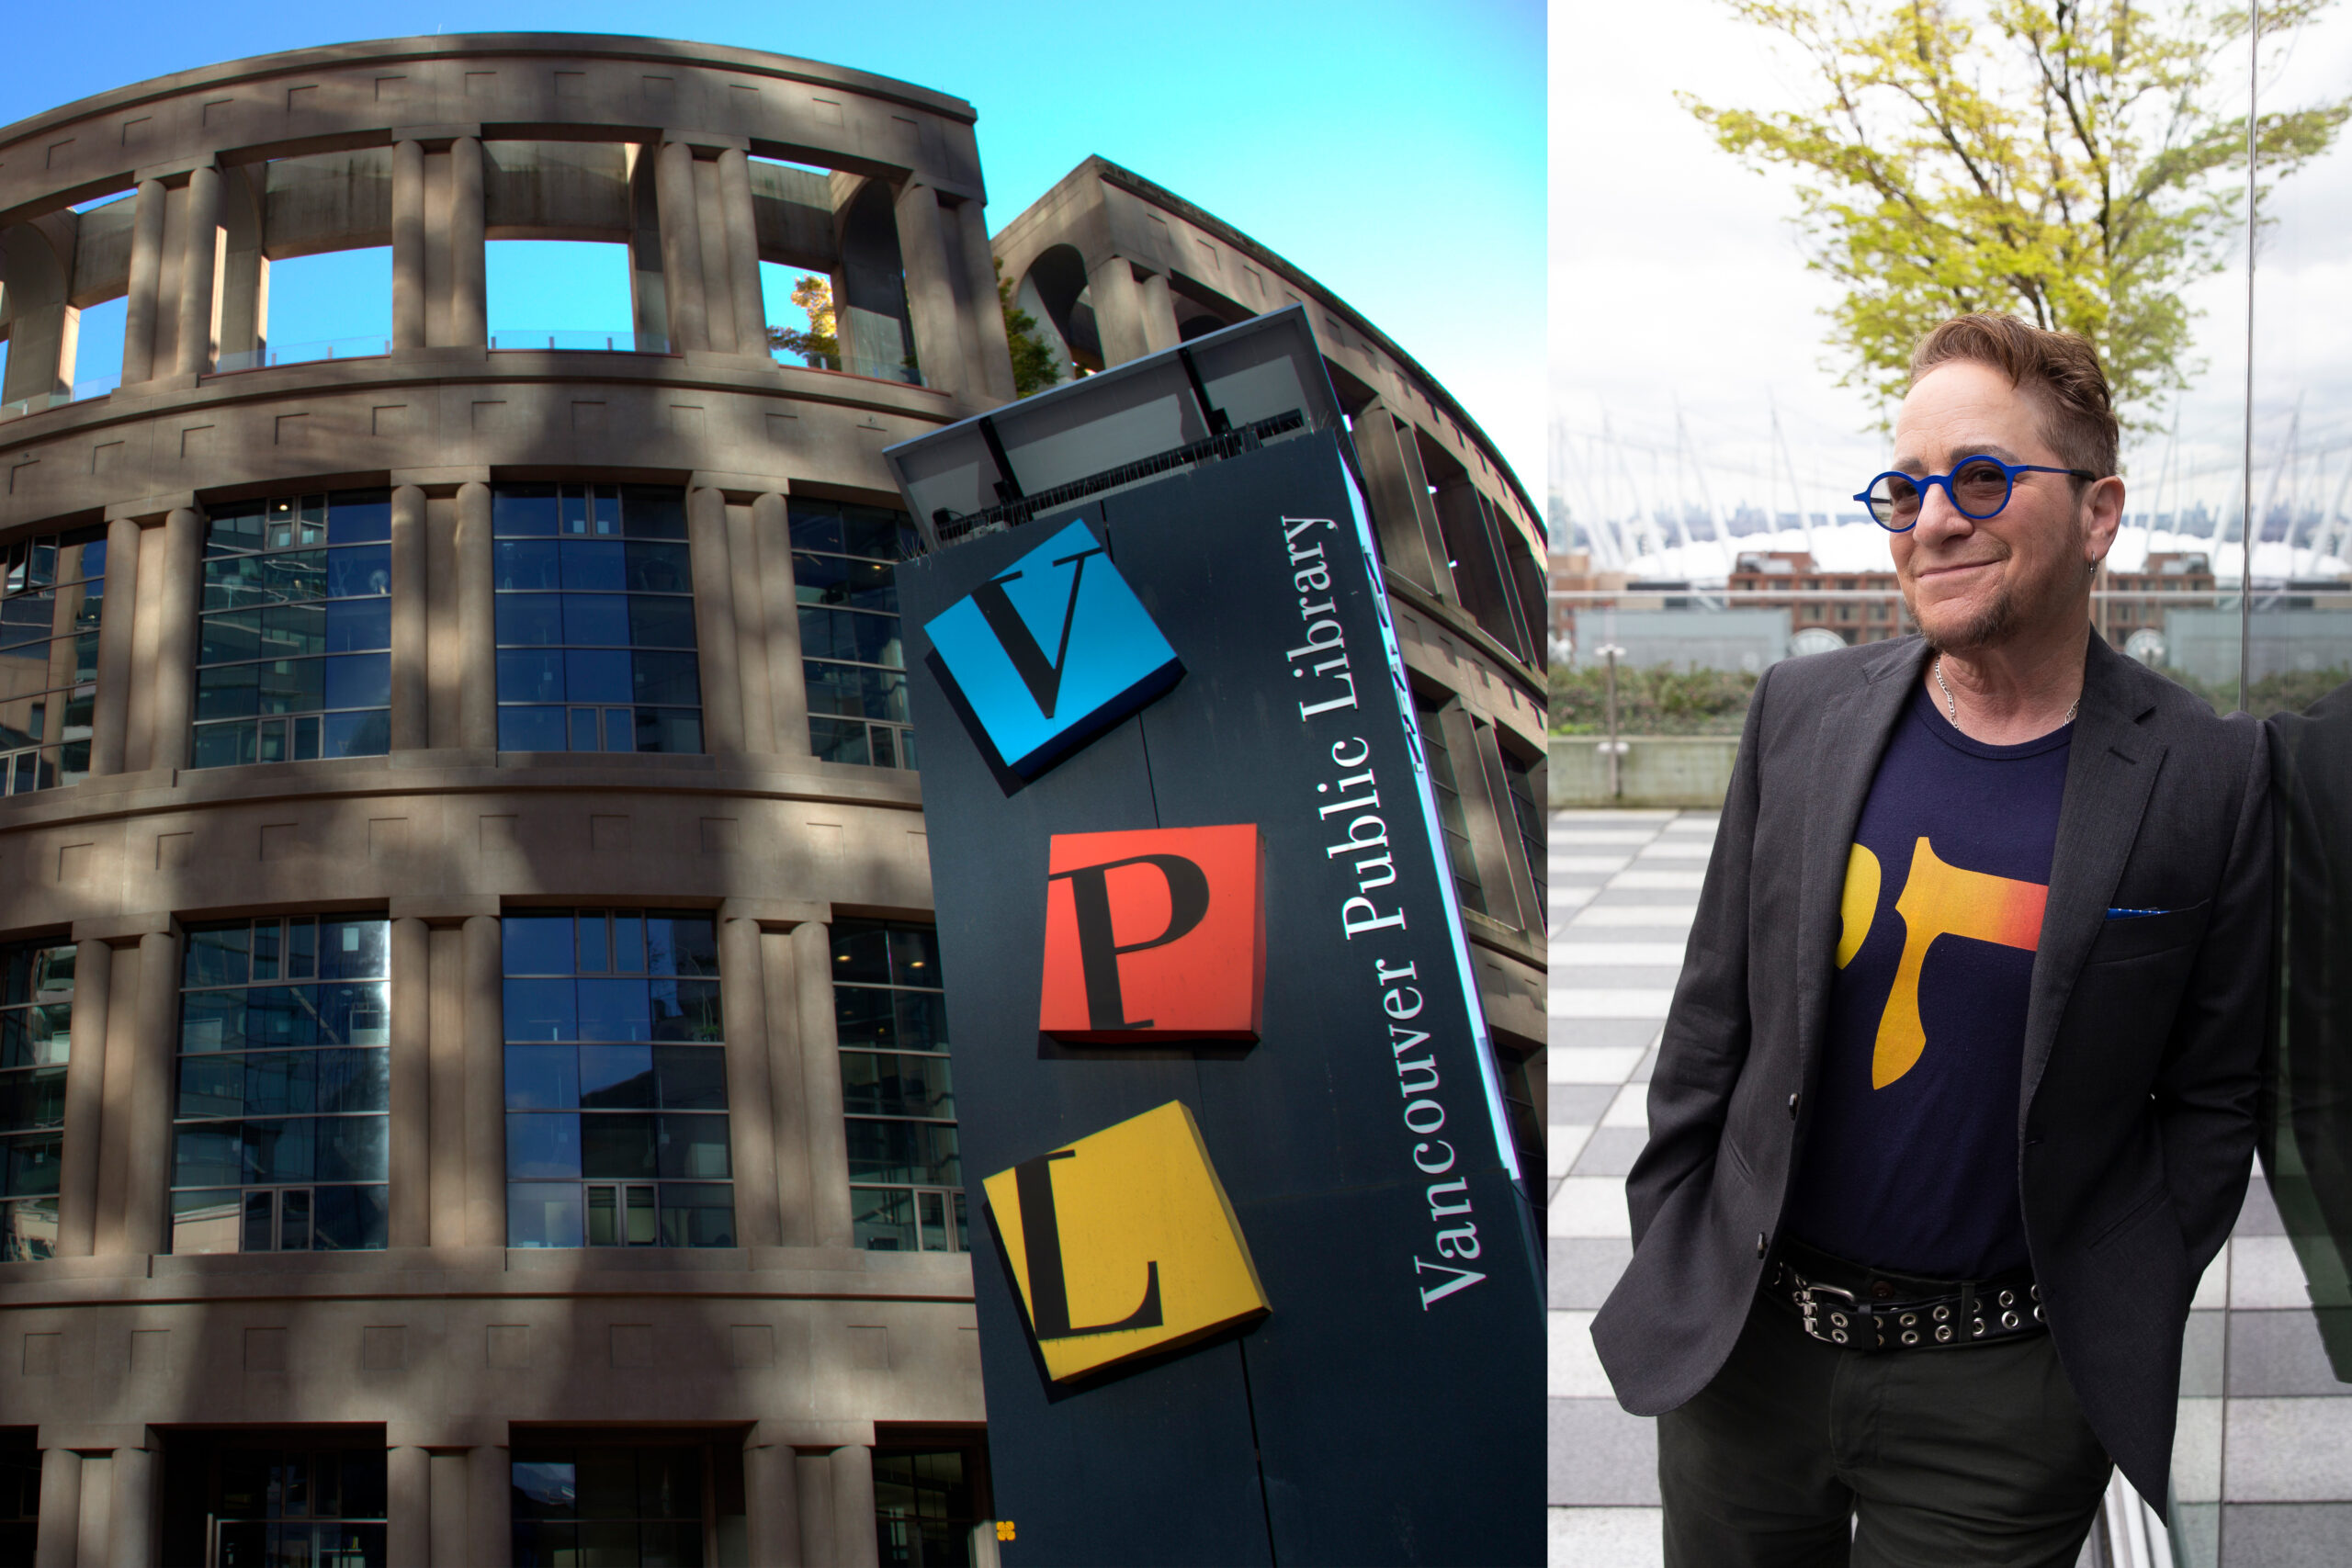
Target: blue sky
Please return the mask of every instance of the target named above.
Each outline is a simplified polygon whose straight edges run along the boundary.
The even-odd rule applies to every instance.
[[[1532,492],[1541,492],[1544,380],[1545,16],[1541,0],[1308,0],[1193,15],[1053,0],[1013,6],[888,1],[847,9],[680,0],[657,7],[597,0],[309,4],[243,0],[235,6],[136,5],[17,6],[11,18],[11,70],[0,75],[0,123],[139,80],[221,60],[355,39],[498,30],[648,31],[798,55],[890,75],[965,97],[976,107],[992,228],[1001,226],[1091,152],[1114,160],[1187,197],[1283,254],[1363,311],[1446,385],[1502,447]],[[291,267],[272,338],[283,343],[389,330],[310,303],[343,288],[299,288]],[[605,326],[593,261],[572,285],[590,321],[493,321],[504,328]]]

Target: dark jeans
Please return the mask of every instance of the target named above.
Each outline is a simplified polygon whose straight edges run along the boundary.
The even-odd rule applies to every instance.
[[[1759,1297],[1729,1361],[1699,1396],[1657,1419],[1667,1568],[2072,1568],[2098,1508],[2112,1466],[2077,1406],[2048,1334],[1970,1348],[1864,1353],[1806,1337],[1794,1313]]]

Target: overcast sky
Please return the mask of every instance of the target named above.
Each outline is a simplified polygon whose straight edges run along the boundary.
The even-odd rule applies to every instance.
[[[1813,510],[1856,510],[1847,498],[1883,464],[1872,404],[1838,381],[1822,339],[1835,285],[1807,269],[1790,218],[1797,209],[1786,177],[1754,174],[1718,149],[1673,96],[1680,88],[1716,104],[1767,108],[1811,103],[1816,93],[1758,31],[1733,19],[1717,0],[1651,0],[1641,7],[1554,0],[1551,41],[1550,387],[1555,423],[1551,482],[1577,511],[1612,494],[1700,500],[1698,473],[1675,474],[1677,407],[1715,503],[1792,510],[1787,468]],[[2280,471],[2281,494],[2335,489],[2352,466],[2352,155],[2341,146],[2282,187],[2262,250],[2256,421],[2257,506],[2281,457],[2298,392],[2304,398],[2297,465]],[[2203,368],[2183,403],[2177,471],[2203,472],[2197,492],[2234,493],[2244,389],[2245,275],[2242,263],[2190,289]],[[2332,17],[2298,40],[2290,64],[2265,83],[2265,110],[2352,88],[2352,14]],[[2158,442],[2126,454],[2134,506],[2154,499],[2165,446]],[[1883,544],[1870,533],[1831,550],[1844,566],[1883,562]],[[1777,408],[1789,455],[1781,461],[1770,438]],[[1597,438],[1604,429],[1617,439],[1612,462]]]

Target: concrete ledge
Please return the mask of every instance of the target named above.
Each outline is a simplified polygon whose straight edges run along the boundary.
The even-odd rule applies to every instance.
[[[117,916],[76,920],[72,927],[72,940],[77,942],[93,940],[102,940],[117,943],[124,943],[153,934],[166,934],[172,930],[172,915],[168,910],[128,913]]]
[[[816,1450],[827,1450],[846,1446],[871,1446],[875,1440],[875,1423],[870,1420],[849,1420],[843,1421],[764,1419],[756,1423],[744,1447],[788,1447]]]
[[[1549,806],[1554,808],[1609,807],[1720,809],[1727,791],[1738,744],[1736,736],[1623,737],[1627,749],[1620,760],[1620,788],[1613,797],[1609,791],[1607,765],[1598,736],[1552,737],[1549,745]]]
[[[340,1253],[230,1254],[181,1257],[140,1255],[0,1265],[0,1311],[82,1306],[296,1300],[307,1303],[449,1299],[715,1298],[835,1300],[944,1304],[969,1303],[973,1291],[969,1256],[945,1253],[888,1254],[843,1248],[761,1247],[683,1250],[412,1248]]]

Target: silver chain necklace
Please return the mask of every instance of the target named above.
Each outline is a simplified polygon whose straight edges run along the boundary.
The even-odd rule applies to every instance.
[[[1933,675],[1947,702],[1948,717],[1954,728],[1965,732],[1958,723],[1955,701],[1951,691],[1941,673],[1941,657],[1939,653],[1931,668]],[[2079,708],[2080,694],[2069,707],[2064,722],[2070,724],[2075,721]]]

